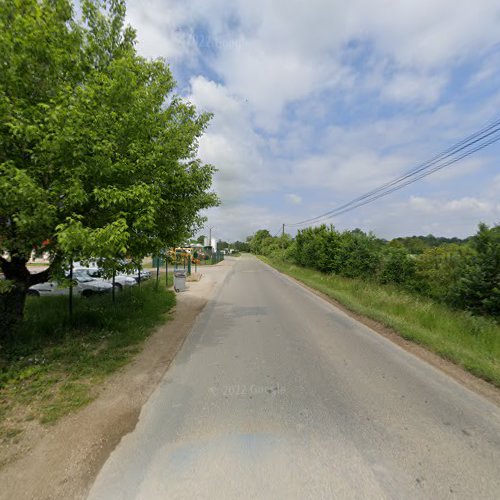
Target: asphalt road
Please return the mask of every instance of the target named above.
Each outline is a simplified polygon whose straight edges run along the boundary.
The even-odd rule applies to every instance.
[[[201,315],[167,375],[143,409],[135,431],[125,437],[103,467],[90,493],[90,499],[325,499],[329,498],[458,499],[500,499],[500,409],[348,316],[252,257],[240,257]]]

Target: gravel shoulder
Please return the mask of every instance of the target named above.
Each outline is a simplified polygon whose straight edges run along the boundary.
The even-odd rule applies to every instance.
[[[131,363],[113,375],[102,385],[99,396],[91,403],[80,411],[64,418],[53,426],[33,425],[26,434],[30,444],[16,460],[0,469],[0,499],[22,499],[85,498],[94,479],[101,467],[123,436],[134,429],[142,407],[161,380],[190,331],[198,315],[208,302],[217,285],[223,281],[235,261],[228,260],[202,270],[203,277],[200,281],[188,283],[188,290],[177,295],[177,304],[169,320],[155,331],[146,341],[142,350]]]

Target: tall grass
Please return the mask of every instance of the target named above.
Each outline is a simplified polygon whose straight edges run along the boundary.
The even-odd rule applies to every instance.
[[[375,320],[392,329],[402,337],[424,346],[443,357],[461,366],[470,372],[500,387],[500,325],[491,319],[485,317],[473,316],[465,312],[455,310],[426,298],[403,291],[393,286],[376,284],[358,279],[345,278],[338,276],[325,274],[278,260],[263,257],[263,260],[277,269],[336,300],[351,310]]]
[[[50,422],[90,401],[96,394],[95,389],[104,377],[125,364],[139,349],[141,344],[157,325],[166,320],[166,315],[175,303],[175,293],[165,290],[164,277],[157,291],[153,280],[117,294],[114,305],[109,294],[88,298],[75,298],[73,320],[69,318],[67,297],[28,297],[23,329],[10,345],[5,346],[3,350],[4,365],[0,370],[0,417],[10,414],[9,425],[16,419],[13,412],[25,419],[37,419],[43,422]],[[3,434],[12,433],[12,429],[3,428]],[[2,424],[0,420],[0,437],[2,434]]]

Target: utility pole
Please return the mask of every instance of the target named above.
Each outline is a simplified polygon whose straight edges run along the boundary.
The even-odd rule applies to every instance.
[[[215,226],[210,226],[209,229],[209,246],[212,247],[212,237],[211,239],[212,230],[214,227]]]
[[[211,234],[212,236],[212,229],[214,229],[214,226],[209,226],[209,245],[211,249],[211,254],[210,256],[213,261],[213,254],[212,239]]]
[[[283,222],[282,227],[282,237],[284,236],[285,232],[285,225]]]

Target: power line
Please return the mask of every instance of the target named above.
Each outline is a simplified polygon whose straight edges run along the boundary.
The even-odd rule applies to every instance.
[[[384,184],[373,190],[343,205],[321,215],[292,224],[287,224],[290,226],[302,225],[306,223],[311,223],[321,219],[353,204],[363,200],[375,194],[401,182],[406,179],[411,177],[431,167],[437,163],[467,148],[499,131],[500,120],[477,132],[436,156],[413,169],[401,176],[389,182]]]
[[[449,148],[400,176],[336,208],[322,214],[318,216],[287,225],[289,227],[295,227],[307,224],[318,222],[323,219],[327,219],[345,212],[349,211],[376,200],[423,178],[464,158],[500,140],[500,135],[494,135],[500,133],[500,120],[498,120],[460,141],[450,148]],[[460,152],[460,156],[455,156]]]

